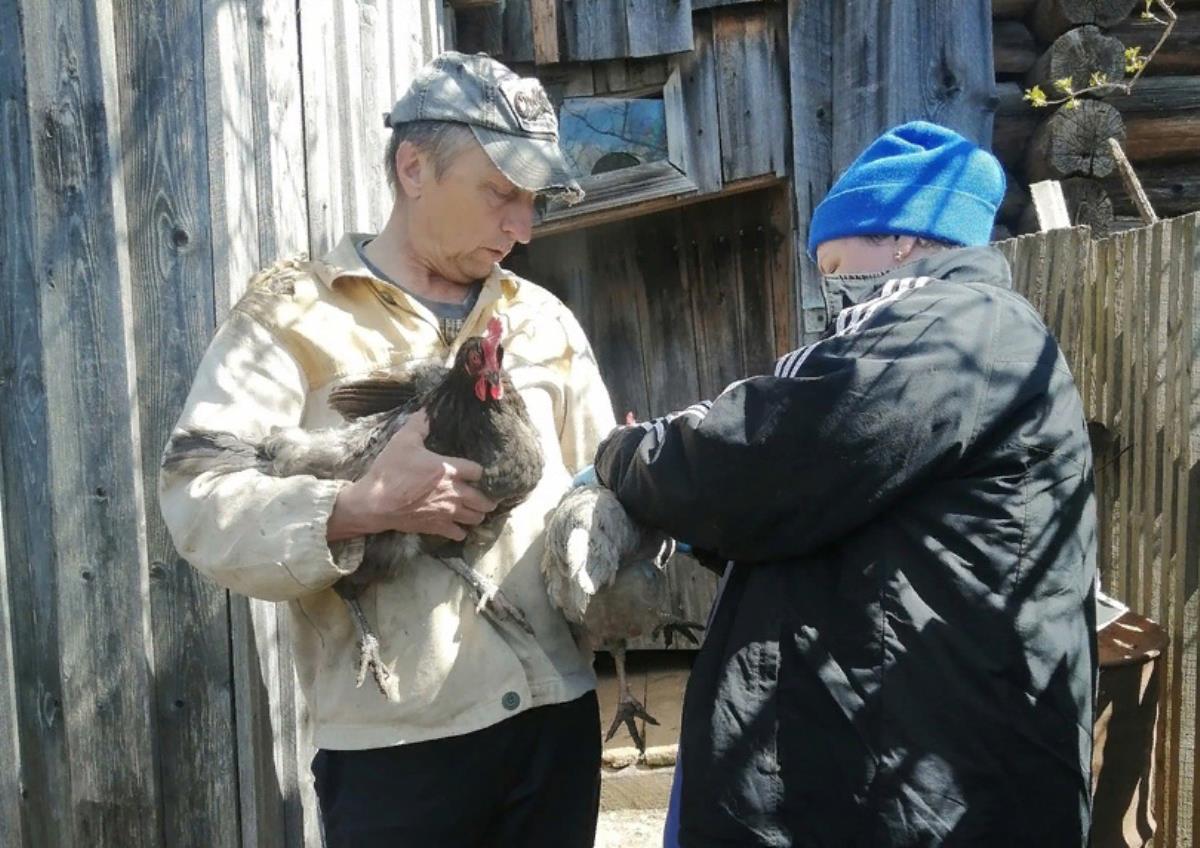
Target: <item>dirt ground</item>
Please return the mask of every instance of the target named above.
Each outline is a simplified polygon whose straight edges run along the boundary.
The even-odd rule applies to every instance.
[[[666,810],[619,810],[602,812],[599,818],[595,848],[662,848],[662,829],[666,814]]]

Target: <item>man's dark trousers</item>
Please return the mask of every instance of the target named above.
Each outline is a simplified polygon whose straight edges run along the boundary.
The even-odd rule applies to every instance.
[[[505,846],[512,848],[592,848],[599,804],[599,771],[601,752],[598,703],[594,691],[570,703],[534,708],[490,727],[468,734],[415,744],[356,751],[319,750],[312,764],[328,848],[487,848]]]

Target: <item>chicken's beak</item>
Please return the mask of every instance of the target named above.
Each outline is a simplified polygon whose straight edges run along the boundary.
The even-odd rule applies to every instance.
[[[488,372],[485,377],[488,385],[488,391],[489,395],[492,400],[500,400],[503,396],[504,390],[501,375],[497,372]]]

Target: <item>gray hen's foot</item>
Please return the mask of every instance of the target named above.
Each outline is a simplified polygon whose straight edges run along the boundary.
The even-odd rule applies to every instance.
[[[480,574],[468,565],[462,558],[448,557],[440,560],[465,580],[477,599],[476,611],[498,624],[513,623],[528,634],[533,635],[534,631],[523,611],[504,594],[497,584]]]
[[[645,754],[645,741],[638,729],[635,720],[639,718],[644,720],[649,724],[657,726],[659,722],[646,711],[645,707],[630,694],[623,694],[620,700],[612,722],[605,738],[606,742],[610,741],[615,735],[620,726],[624,724],[640,753]]]
[[[379,652],[379,643],[374,634],[368,633],[361,638],[359,643],[360,651],[359,666],[356,677],[356,686],[361,687],[365,679],[367,671],[370,670],[379,689],[392,703],[400,700],[399,684],[397,679],[390,671],[383,662]]]
[[[682,640],[692,645],[699,645],[699,632],[703,630],[703,625],[698,623],[680,620],[675,620],[663,624],[656,629],[653,635],[657,636],[661,635],[667,648],[672,647],[674,639],[678,637]]]

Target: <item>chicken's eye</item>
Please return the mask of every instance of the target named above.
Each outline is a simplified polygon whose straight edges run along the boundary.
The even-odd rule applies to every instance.
[[[476,370],[480,368],[482,364],[482,360],[478,351],[470,351],[467,359],[469,367],[473,370]]]

